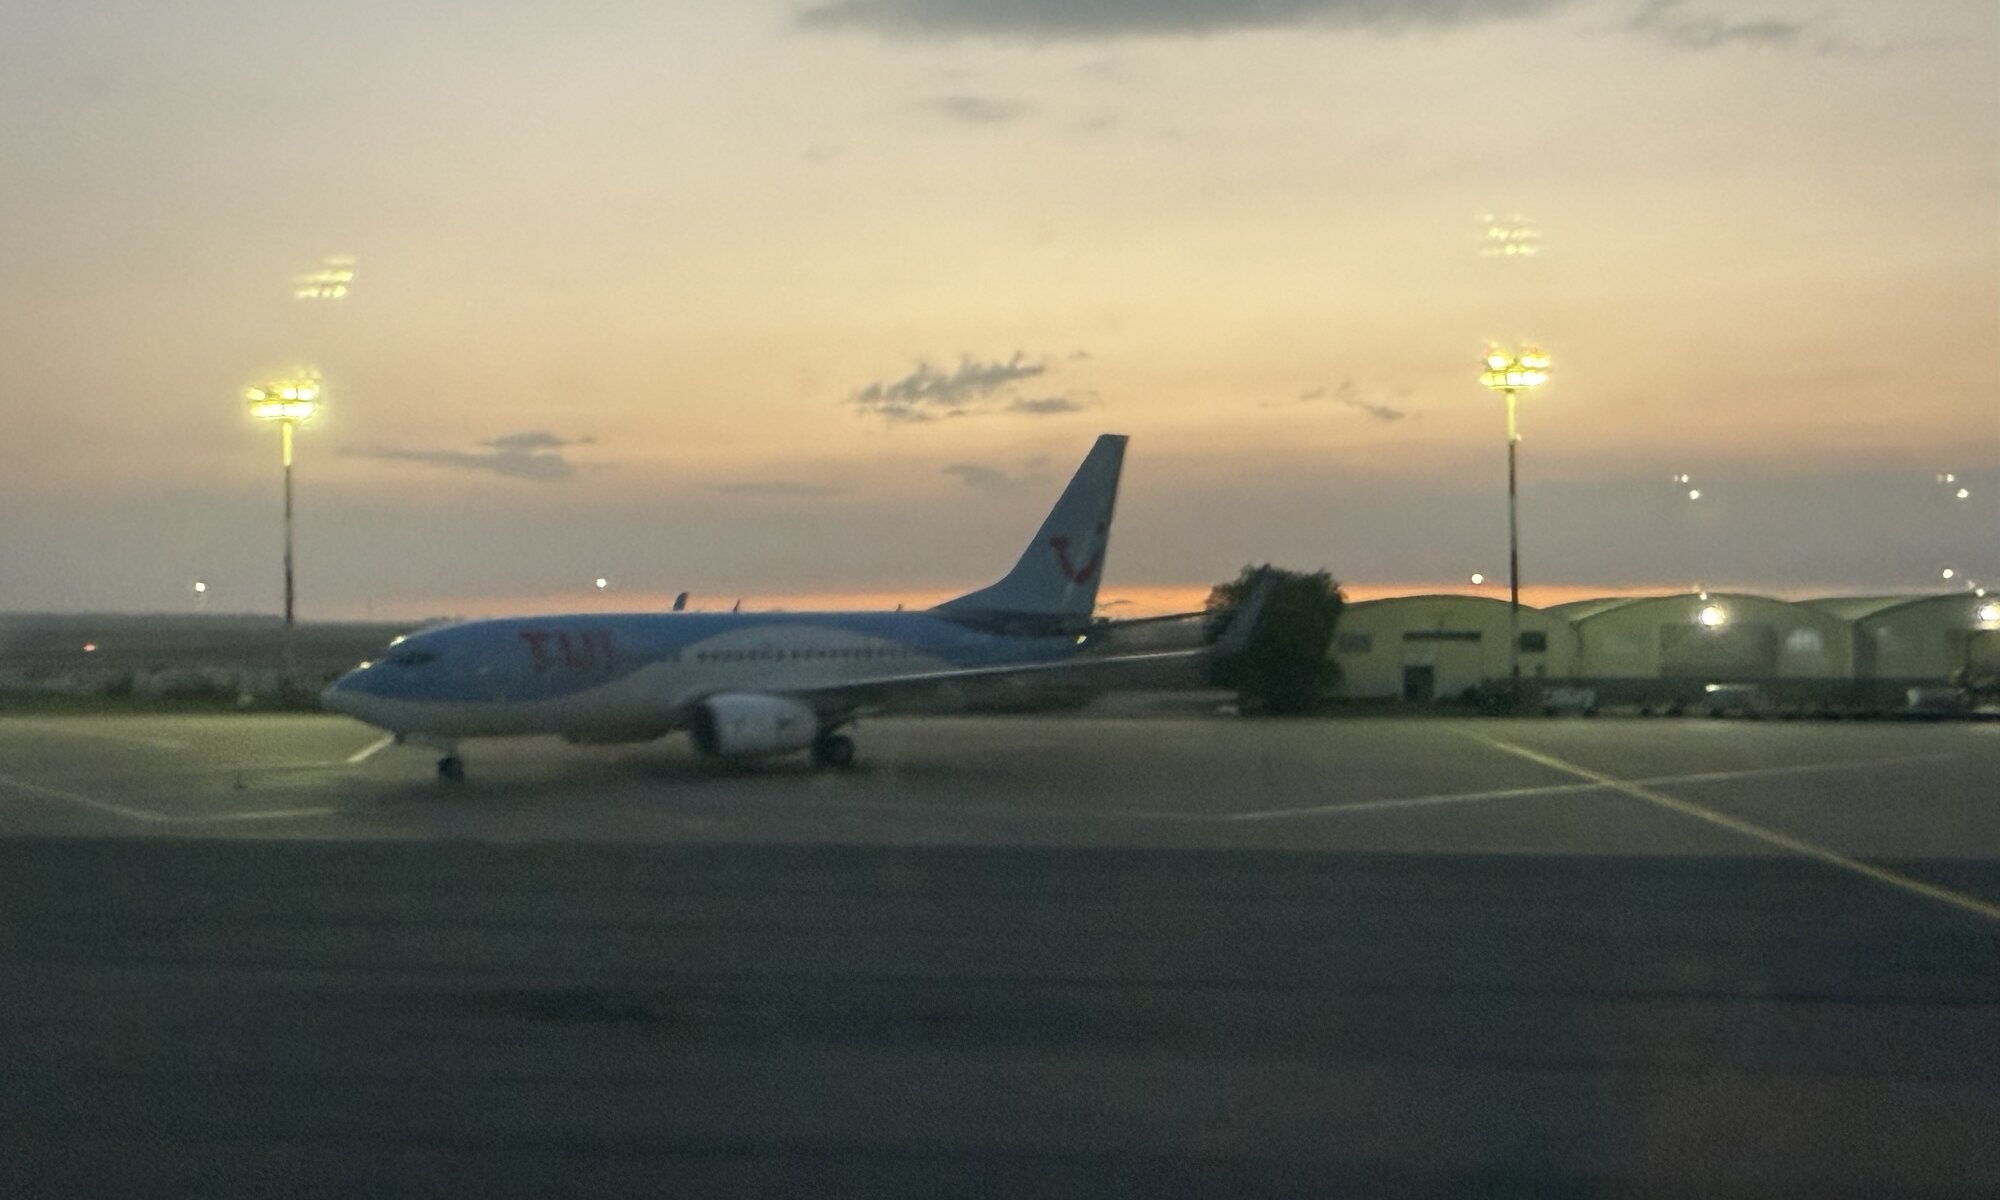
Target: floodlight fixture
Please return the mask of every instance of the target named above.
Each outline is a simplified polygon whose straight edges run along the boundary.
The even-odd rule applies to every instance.
[[[354,257],[346,255],[325,256],[318,270],[295,277],[293,295],[297,300],[339,300],[346,297],[354,281],[356,262]]]

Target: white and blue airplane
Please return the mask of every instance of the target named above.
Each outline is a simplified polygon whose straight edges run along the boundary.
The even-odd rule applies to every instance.
[[[1216,646],[1117,656],[1086,652],[1127,438],[1101,435],[1011,571],[996,583],[924,611],[788,613],[659,612],[479,620],[430,629],[397,640],[382,659],[357,666],[324,691],[323,705],[442,752],[437,773],[447,781],[464,778],[459,739],[550,734],[589,744],[647,741],[684,728],[703,753],[737,760],[807,750],[817,766],[848,766],[855,744],[842,730],[864,715],[1018,707],[1025,692],[1044,681],[1093,692],[1118,687],[1140,665],[1234,651],[1247,641],[1269,588],[1259,588]]]

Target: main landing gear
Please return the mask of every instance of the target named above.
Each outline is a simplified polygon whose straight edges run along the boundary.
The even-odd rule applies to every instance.
[[[855,745],[851,736],[831,731],[821,733],[814,741],[810,750],[812,765],[821,768],[847,769],[852,767],[855,757]]]

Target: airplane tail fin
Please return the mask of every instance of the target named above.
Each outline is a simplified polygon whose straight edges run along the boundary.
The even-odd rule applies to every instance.
[[[1127,437],[1119,434],[1101,434],[1013,569],[997,583],[937,605],[934,611],[953,619],[1005,628],[1066,630],[1083,628],[1090,622],[1106,557],[1109,533]]]

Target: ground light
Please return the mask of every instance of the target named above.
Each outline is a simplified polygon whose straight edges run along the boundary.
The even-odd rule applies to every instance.
[[[1517,448],[1519,440],[1516,405],[1517,392],[1541,386],[1548,381],[1551,360],[1540,348],[1528,347],[1515,353],[1491,346],[1485,361],[1486,370],[1479,378],[1483,386],[1505,395],[1505,405],[1508,461],[1508,510],[1510,587],[1509,664],[1511,694],[1514,707],[1518,709],[1521,703],[1521,681],[1519,655],[1519,572],[1517,494]]]

